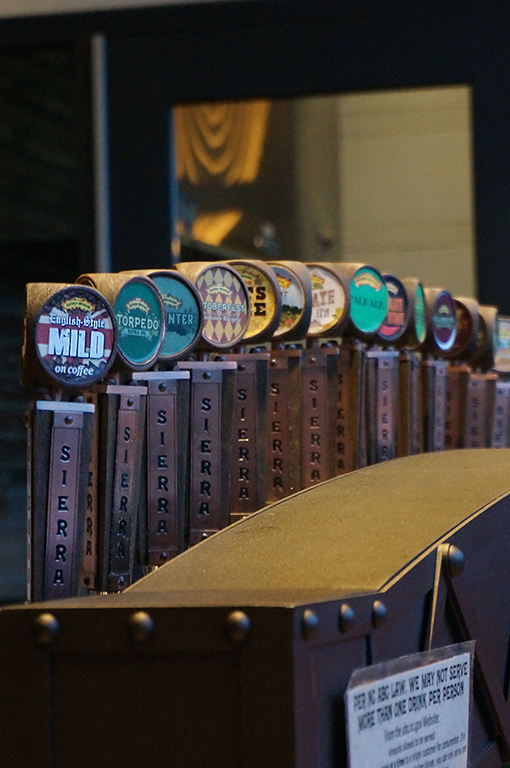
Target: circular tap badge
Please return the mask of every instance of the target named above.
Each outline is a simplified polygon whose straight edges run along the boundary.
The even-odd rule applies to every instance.
[[[253,265],[245,264],[239,264],[232,262],[233,267],[239,274],[247,286],[250,295],[251,311],[251,316],[248,328],[244,336],[244,340],[248,341],[253,338],[260,337],[268,327],[272,324],[277,308],[277,300],[275,294],[275,289],[267,276]]]
[[[426,337],[426,324],[425,301],[424,291],[420,282],[416,288],[414,299],[414,319],[416,336],[419,343],[422,344]]]
[[[456,311],[454,299],[447,291],[443,291],[437,297],[433,305],[432,322],[432,330],[435,341],[439,349],[443,351],[447,351],[452,347],[455,340],[456,330]]]
[[[163,342],[165,329],[164,309],[163,302],[157,288],[148,278],[140,277],[133,277],[122,286],[115,301],[114,310],[118,327],[118,351],[127,366],[135,370],[143,370],[149,367],[154,363],[158,356]]]
[[[95,384],[106,374],[114,359],[116,330],[113,312],[107,301],[94,289],[83,286],[71,286],[53,294],[44,304],[36,321],[35,337],[37,354],[43,367],[61,386],[81,387]]]
[[[392,275],[384,275],[384,280],[388,293],[389,298],[388,313],[383,323],[378,332],[379,336],[385,341],[389,342],[397,340],[404,332],[407,324],[408,310],[408,301],[407,292],[404,286],[399,279]]]
[[[247,290],[242,280],[233,269],[215,264],[204,269],[196,281],[196,286],[202,300],[204,311],[204,324],[202,334],[204,340],[214,347],[225,348],[235,345],[242,339],[247,329],[250,319],[250,306]]]
[[[375,270],[369,267],[362,267],[355,272],[350,282],[351,304],[351,320],[358,330],[364,333],[375,333],[385,320],[388,312],[389,300],[388,291],[380,274]]]
[[[456,311],[456,334],[455,341],[451,349],[451,356],[454,357],[460,356],[470,344],[474,333],[473,322],[472,316],[465,304],[455,299],[454,299]]]
[[[285,267],[277,264],[271,264],[271,267],[275,273],[280,287],[282,302],[282,309],[279,327],[275,331],[274,336],[277,337],[286,333],[297,325],[304,311],[305,305],[305,295],[301,283],[295,275]]]
[[[162,347],[158,359],[168,361],[177,359],[193,349],[200,338],[203,316],[200,298],[193,285],[177,272],[173,274],[166,271],[161,271],[150,276],[160,292],[163,301],[165,313],[165,334]]]
[[[346,296],[344,288],[331,272],[316,266],[308,266],[312,287],[312,306],[311,321],[307,335],[318,336],[324,335],[330,329],[338,325],[345,314]]]

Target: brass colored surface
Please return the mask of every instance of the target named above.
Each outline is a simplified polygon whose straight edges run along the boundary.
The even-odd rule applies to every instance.
[[[86,285],[94,288],[100,292],[113,308],[118,294],[123,285],[131,279],[133,275],[129,273],[84,273],[76,281],[77,284]]]
[[[159,592],[165,605],[218,605],[236,603],[250,605],[297,605],[304,600],[335,599],[379,590],[414,559],[429,551],[437,540],[510,490],[510,450],[479,449],[426,454],[376,465],[306,490],[261,511],[189,551],[130,588],[128,595],[144,600]]]
[[[38,315],[45,302],[58,291],[69,287],[69,284],[51,283],[28,283],[25,287],[23,333],[21,355],[20,378],[21,386],[28,387],[40,384],[55,388],[57,383],[43,370],[36,353],[35,326]]]

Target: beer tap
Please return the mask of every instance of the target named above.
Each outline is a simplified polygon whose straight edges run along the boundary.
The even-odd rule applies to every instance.
[[[45,388],[48,394],[31,403],[27,420],[28,442],[28,599],[37,601],[75,596],[80,593],[83,544],[91,506],[89,469],[92,455],[95,408],[93,403],[84,402],[81,392],[105,377],[113,364],[117,346],[117,326],[111,306],[96,290],[83,286],[39,283],[26,285],[24,332],[21,374],[22,386]],[[91,547],[90,555],[93,559],[95,554]]]

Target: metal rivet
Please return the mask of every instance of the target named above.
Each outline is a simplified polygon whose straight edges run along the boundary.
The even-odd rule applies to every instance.
[[[64,420],[65,422],[65,424],[70,425],[73,423],[73,417],[68,415],[69,416],[66,416]]]
[[[134,404],[134,400],[132,398],[128,398],[127,401],[127,405],[128,407],[132,407]]]
[[[373,626],[377,628],[383,624],[386,619],[387,614],[387,610],[384,604],[381,601],[377,600],[373,602],[372,613],[372,620]]]
[[[453,578],[461,573],[465,564],[465,558],[462,551],[454,545],[449,545],[446,556],[446,560],[449,576]]]
[[[274,359],[271,359],[270,364],[271,367],[276,367],[277,363],[278,362]]]
[[[209,538],[209,534],[206,532],[202,532],[201,536],[201,540],[205,540],[205,539]]]
[[[309,609],[306,609],[303,614],[302,623],[302,629],[304,638],[308,640],[312,638],[315,634],[318,628],[319,620],[315,612]]]
[[[166,552],[162,552],[161,554],[160,552],[160,560],[164,562],[166,562],[168,559],[168,555]]]
[[[238,370],[241,371],[245,371],[246,367],[244,364],[239,364],[238,366]]]
[[[125,577],[124,576],[120,576],[118,581],[119,583],[119,585],[124,585],[125,581]]]
[[[144,611],[137,611],[128,619],[128,630],[130,638],[133,643],[139,644],[147,642],[151,638],[155,631],[155,626],[154,621],[148,613]]]
[[[242,611],[236,610],[229,613],[226,620],[226,631],[229,638],[232,642],[241,643],[246,641],[251,631],[252,625],[250,618]]]
[[[311,364],[315,364],[316,362],[316,358],[314,357],[310,357],[309,359],[309,363]]]
[[[350,630],[354,621],[354,617],[355,615],[353,609],[347,604],[345,603],[341,605],[339,613],[339,627],[341,632],[344,633]]]
[[[60,624],[54,615],[50,613],[42,613],[34,619],[35,638],[36,642],[41,645],[50,645],[56,640],[60,632]]]
[[[167,390],[167,384],[165,383],[160,383],[158,388],[160,392],[166,392]]]
[[[84,401],[84,399],[83,395],[79,395],[75,397],[74,398],[74,402],[81,403],[85,402]]]
[[[226,361],[226,357],[224,356],[218,356],[214,359],[217,361],[225,362]]]
[[[204,380],[208,380],[211,379],[211,374],[210,372],[207,372],[203,373],[203,378]]]

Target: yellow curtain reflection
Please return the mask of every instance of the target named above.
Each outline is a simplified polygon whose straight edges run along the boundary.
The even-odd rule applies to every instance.
[[[179,180],[187,180],[194,184],[198,184],[211,176],[219,177],[225,186],[236,184],[253,182],[258,175],[265,139],[270,108],[270,102],[265,100],[209,103],[192,106],[175,108],[175,133],[176,139],[177,173]]]
[[[226,236],[236,225],[242,217],[242,212],[235,210],[222,212],[217,214],[205,214],[199,215],[193,224],[192,235],[197,240],[213,245],[219,245]]]

